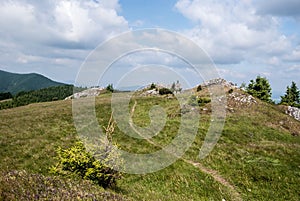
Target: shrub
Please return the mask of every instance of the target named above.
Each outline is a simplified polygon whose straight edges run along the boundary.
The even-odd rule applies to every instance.
[[[156,86],[153,82],[150,86],[150,90],[151,90],[156,88]]]
[[[84,179],[90,180],[99,185],[105,188],[110,187],[115,185],[117,180],[121,178],[121,173],[115,170],[112,165],[119,165],[118,162],[119,162],[117,153],[112,146],[111,142],[107,143],[105,142],[96,144],[97,142],[93,140],[93,144],[89,146],[89,149],[93,149],[93,153],[98,153],[98,160],[89,152],[86,149],[82,142],[78,142],[73,146],[67,149],[62,149],[60,146],[57,150],[57,157],[58,163],[50,168],[50,172],[61,175],[70,176],[78,176]],[[107,137],[111,140],[111,135],[114,131],[114,122],[111,121],[112,117],[106,130]]]
[[[197,89],[197,93],[198,92],[202,90],[202,86],[200,85],[198,85]]]
[[[233,89],[230,89],[228,92],[229,94],[233,93]]]
[[[204,106],[206,104],[211,102],[211,99],[209,98],[204,97],[200,97],[198,100],[199,107],[200,106]]]
[[[211,102],[211,99],[206,97],[201,97],[197,98],[197,96],[194,95],[190,96],[190,97],[188,101],[188,104],[192,106],[198,106],[196,105],[203,106],[206,104]]]
[[[112,93],[114,92],[114,89],[113,84],[109,84],[106,88],[106,90]]]
[[[160,89],[159,90],[159,94],[162,95],[173,94],[171,90],[167,88],[162,88]]]
[[[50,172],[62,175],[78,176],[84,179],[90,180],[99,185],[106,188],[115,185],[116,181],[121,176],[119,172],[113,169],[107,164],[103,161],[96,160],[91,154],[92,153],[87,152],[82,142],[77,142],[75,145],[68,149],[63,150],[62,148],[58,148],[57,151],[58,158],[58,162],[56,166],[51,167]]]

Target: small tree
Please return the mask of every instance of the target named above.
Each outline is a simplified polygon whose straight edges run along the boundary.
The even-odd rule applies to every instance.
[[[172,93],[176,94],[181,92],[182,90],[181,85],[178,79],[175,84],[175,82],[173,82],[170,89],[172,92]]]
[[[295,82],[293,81],[290,88],[288,85],[287,88],[286,92],[284,96],[281,96],[281,100],[280,104],[286,104],[291,106],[295,106],[299,107],[300,105],[300,92],[297,87]]]
[[[114,91],[113,84],[109,84],[106,88],[106,90],[113,93]]]
[[[271,97],[272,93],[271,92],[271,87],[268,80],[264,77],[257,76],[257,77],[254,82],[254,80],[250,80],[250,84],[247,86],[246,91],[250,94],[264,101],[268,102],[272,102]]]
[[[176,93],[181,93],[182,89],[181,85],[179,81],[180,80],[177,80],[175,90]]]
[[[202,90],[202,86],[200,85],[198,85],[197,89],[197,93],[198,92]]]
[[[176,89],[176,85],[175,82],[173,82],[170,89],[172,93],[174,93]]]
[[[156,86],[153,82],[150,86],[150,90],[151,90],[156,88]]]
[[[159,94],[162,95],[173,94],[173,93],[170,89],[166,88],[163,88],[159,89]]]

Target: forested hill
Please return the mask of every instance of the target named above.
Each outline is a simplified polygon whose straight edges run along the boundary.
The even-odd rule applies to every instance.
[[[79,92],[85,89],[85,88],[74,87],[73,85],[63,85],[61,86],[55,86],[37,90],[29,91],[24,91],[20,92],[14,96],[10,99],[4,101],[0,101],[0,110],[5,109],[17,107],[27,105],[32,103],[45,102],[51,101],[62,100],[72,95],[74,91]]]
[[[48,87],[65,85],[65,84],[53,81],[46,77],[42,75],[34,73],[26,74],[20,74],[12,73],[0,70],[0,92],[9,92],[14,95],[18,93],[18,92],[25,91],[37,90]]]

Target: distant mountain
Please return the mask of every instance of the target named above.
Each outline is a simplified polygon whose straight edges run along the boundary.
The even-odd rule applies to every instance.
[[[53,81],[46,77],[42,75],[34,73],[26,74],[20,74],[12,73],[0,70],[0,92],[9,92],[13,94],[17,94],[18,92],[25,91],[36,90],[49,87],[55,86],[66,85],[63,83],[61,83]]]

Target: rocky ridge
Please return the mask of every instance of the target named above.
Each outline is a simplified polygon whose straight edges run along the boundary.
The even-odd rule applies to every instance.
[[[85,90],[74,94],[66,98],[65,100],[76,99],[87,97],[94,97],[100,95],[100,93],[105,89],[103,88],[92,88]]]

